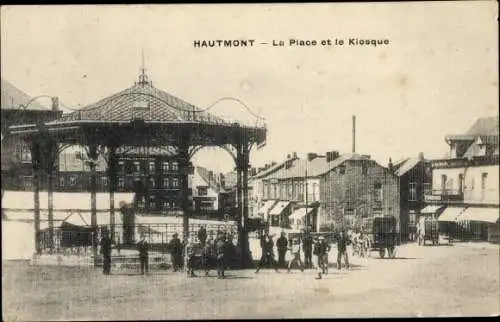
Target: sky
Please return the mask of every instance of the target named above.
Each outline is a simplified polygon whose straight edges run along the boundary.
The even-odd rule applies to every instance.
[[[369,155],[385,166],[389,159],[417,156],[420,151],[428,158],[442,157],[449,151],[443,137],[448,134],[465,133],[478,117],[498,115],[498,60],[497,7],[494,1],[459,2],[358,3],[326,4],[169,5],[73,6],[1,6],[1,76],[32,96],[43,94],[60,97],[61,102],[72,108],[80,108],[133,85],[138,78],[143,52],[146,71],[155,86],[202,108],[206,108],[222,97],[233,97],[244,103],[252,112],[264,118],[268,130],[266,147],[252,150],[251,165],[259,167],[273,160],[280,161],[294,151],[301,157],[310,151],[323,154],[327,151],[352,152],[352,115],[356,115],[356,152]],[[193,163],[222,172],[232,171],[234,164],[228,153],[221,149],[205,148],[195,155]],[[254,124],[257,120],[238,101],[224,100],[214,105],[209,112]],[[194,40],[256,39],[253,47],[225,48],[194,48]],[[300,40],[344,39],[344,46],[288,46],[291,38]],[[390,40],[388,45],[366,46],[347,46],[349,38]],[[272,41],[284,40],[286,46],[272,47]]]

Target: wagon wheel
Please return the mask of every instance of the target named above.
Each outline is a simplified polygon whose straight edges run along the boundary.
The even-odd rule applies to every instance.
[[[385,249],[380,249],[379,252],[380,257],[383,258],[385,257]]]

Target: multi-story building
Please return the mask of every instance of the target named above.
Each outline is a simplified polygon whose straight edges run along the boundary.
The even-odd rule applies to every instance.
[[[267,164],[263,167],[256,169],[255,173],[250,178],[248,183],[249,187],[249,208],[253,210],[249,213],[254,217],[265,219],[267,219],[269,211],[277,201],[269,197],[268,190],[269,182],[268,177],[288,165],[293,161],[298,159],[296,153],[292,154],[287,156],[286,160],[280,163],[274,162]]]
[[[335,227],[341,226],[348,227],[360,227],[365,219],[378,215],[395,216],[400,227],[400,205],[399,178],[390,170],[380,165],[368,156],[356,154],[345,154],[331,160],[328,163],[324,172],[321,176],[320,186],[321,190],[320,202],[321,212],[323,217],[321,221],[325,224],[331,224]]]
[[[118,148],[116,152],[118,157],[117,192],[136,192],[136,208],[138,212],[158,214],[177,214],[180,209],[180,185],[178,161],[173,150],[168,148],[156,149],[145,147],[129,147],[123,146]],[[90,172],[83,147],[74,147],[60,153],[57,191],[88,191],[90,186]],[[107,174],[107,164],[104,156],[100,154],[97,164],[97,191],[104,192],[109,191],[109,178]]]
[[[305,159],[300,159],[291,157],[283,162],[283,166],[269,174],[262,176],[261,198],[264,202],[263,211],[271,225],[299,229],[309,226],[316,230],[329,225],[343,225],[352,226],[362,219],[376,214],[393,215],[399,220],[399,193],[398,178],[386,168],[379,165],[368,156],[355,154],[347,154],[341,155],[337,152],[327,152],[325,156],[310,152]]]
[[[59,102],[57,98],[53,98],[51,109],[45,107],[39,103],[33,98],[3,79],[1,79],[1,103],[0,107],[1,117],[1,167],[2,189],[9,190],[23,189],[27,188],[31,189],[32,174],[31,153],[30,148],[23,140],[16,136],[10,136],[7,130],[9,126],[19,124],[36,124],[42,121],[52,120],[59,117],[63,114],[59,109]]]
[[[425,193],[431,189],[432,179],[432,171],[430,162],[424,158],[423,153],[419,153],[419,157],[406,158],[389,166],[399,178],[400,205],[401,237],[403,241],[413,240],[416,236],[417,228],[417,219],[422,212],[430,208],[425,208]]]
[[[499,127],[498,116],[478,119],[467,133],[459,135],[447,135],[446,141],[450,148],[450,154],[448,159],[432,160],[432,190],[426,196],[426,201],[436,209],[436,215],[442,223],[440,229],[453,238],[498,241],[499,237],[498,221],[499,217],[499,197],[500,193],[499,184]]]

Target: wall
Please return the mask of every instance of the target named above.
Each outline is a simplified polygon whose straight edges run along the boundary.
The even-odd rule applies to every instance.
[[[463,187],[464,193],[464,203],[479,204],[499,204],[500,200],[499,196],[500,192],[499,183],[499,165],[485,165],[481,166],[472,166],[456,168],[449,168],[433,169],[433,190],[437,193],[442,189],[441,176],[446,174],[447,180],[446,189],[458,190],[459,186],[459,174],[464,175],[464,183]],[[487,174],[486,185],[484,191],[481,187],[482,176],[483,172]]]
[[[399,179],[385,168],[370,160],[351,161],[343,162],[346,171],[341,175],[339,166],[323,176],[320,184],[321,196],[321,200],[322,222],[341,222],[342,214],[346,217],[352,217],[354,221],[358,224],[362,218],[370,217],[378,214],[391,215],[396,217],[398,221],[398,230],[399,228],[400,213],[399,194]],[[363,167],[367,172],[363,175]],[[380,187],[378,190],[376,186]]]

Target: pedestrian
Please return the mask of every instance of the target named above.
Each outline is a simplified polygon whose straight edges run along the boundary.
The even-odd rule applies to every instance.
[[[288,268],[287,272],[289,273],[291,269],[292,264],[298,262],[299,266],[299,270],[300,269],[302,273],[304,270],[304,264],[301,259],[301,254],[300,250],[301,246],[300,243],[300,239],[293,239],[289,248],[289,250],[291,254],[291,258],[288,263]]]
[[[103,235],[101,239],[101,245],[100,252],[102,256],[103,260],[103,274],[106,275],[110,275],[111,265],[111,264],[112,242],[110,238],[107,230],[103,230]]]
[[[267,263],[273,266],[276,272],[278,272],[278,267],[276,262],[274,258],[274,243],[271,236],[270,236],[268,232],[266,232],[264,236],[261,239],[261,243],[262,255],[255,273],[258,273],[263,265]]]
[[[193,241],[187,240],[186,243],[186,259],[187,273],[189,277],[196,277],[196,274],[194,273],[195,265],[195,245]]]
[[[205,226],[201,226],[197,234],[199,242],[200,242],[202,248],[203,246],[204,248],[207,238],[207,232]]]
[[[139,252],[139,256],[140,264],[141,275],[144,275],[148,273],[149,260],[148,255],[149,247],[148,243],[145,239],[145,235],[143,233],[140,240],[137,244],[137,248]]]
[[[304,229],[303,231],[302,238],[302,245],[304,253],[304,257],[305,267],[307,268],[311,268],[313,267],[312,256],[313,240],[312,236],[308,230]]]
[[[341,230],[337,241],[337,248],[338,252],[337,259],[337,267],[340,271],[341,267],[341,263],[342,257],[343,257],[345,261],[345,265],[346,269],[349,269],[349,263],[347,249],[347,245],[349,244],[349,240],[344,230]]]
[[[217,270],[218,278],[225,278],[226,259],[228,248],[228,240],[225,235],[221,233],[218,238],[216,242]]]
[[[323,274],[327,274],[328,272],[328,253],[330,250],[330,245],[326,242],[324,237],[320,236],[317,243],[316,243],[314,248],[314,252],[317,257],[317,265],[318,275],[317,279],[321,279]]]
[[[285,232],[281,232],[281,237],[277,240],[276,244],[278,252],[278,262],[280,267],[283,268],[285,267],[285,259],[286,253],[289,247]]]
[[[169,243],[169,249],[171,254],[172,260],[172,267],[174,272],[176,272],[180,270],[182,266],[182,260],[183,246],[179,238],[177,233],[174,233],[172,239]]]

